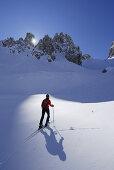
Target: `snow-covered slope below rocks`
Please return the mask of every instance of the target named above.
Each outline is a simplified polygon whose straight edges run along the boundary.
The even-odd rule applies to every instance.
[[[49,169],[58,170],[70,170],[68,169],[77,170],[112,170],[114,167],[113,159],[114,161],[114,124],[113,122],[114,116],[113,112],[114,108],[114,76],[113,72],[102,73],[102,69],[106,68],[108,64],[104,65],[109,61],[94,61],[91,67],[88,62],[82,67],[67,61],[66,59],[58,55],[56,61],[50,63],[45,60],[45,56],[40,60],[38,60],[32,56],[25,53],[18,55],[9,54],[6,48],[1,47],[0,50],[0,170],[23,170],[28,169],[37,170],[45,170]],[[41,103],[47,93],[51,94],[50,98],[55,107],[50,109],[51,115],[50,121],[53,121],[53,113],[55,122],[50,124],[50,126],[38,133],[37,130],[41,114]],[[111,60],[111,66],[113,69],[114,64],[113,60]]]

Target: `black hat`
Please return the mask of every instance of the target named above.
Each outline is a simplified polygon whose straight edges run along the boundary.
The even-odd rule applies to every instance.
[[[49,99],[49,94],[46,94],[46,98]]]

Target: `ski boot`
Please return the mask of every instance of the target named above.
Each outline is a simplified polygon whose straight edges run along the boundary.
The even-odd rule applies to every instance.
[[[44,127],[42,126],[44,125],[40,124],[39,125],[38,131],[39,130],[42,128]]]
[[[46,128],[49,124],[49,123],[48,121],[45,125]]]

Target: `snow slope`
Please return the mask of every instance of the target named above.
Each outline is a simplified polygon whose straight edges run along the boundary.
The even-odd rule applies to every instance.
[[[103,71],[101,70],[106,69],[110,72],[114,74],[114,62],[113,58],[108,58],[110,59],[103,60],[99,59],[95,59],[85,60],[83,62],[83,66],[85,67],[94,70],[92,69],[96,70]]]
[[[49,63],[44,59],[48,56],[44,56],[40,61],[30,55],[26,56],[26,53],[19,55],[10,54],[7,48],[0,47],[0,125],[0,170],[23,170],[27,169],[38,170],[52,169],[56,170],[60,169],[65,170],[73,169],[71,170],[92,170],[114,170],[114,126],[113,122],[114,116],[113,112],[114,108],[114,74],[113,70],[114,66],[114,60],[100,61],[92,60],[84,63],[82,67],[69,62],[59,55],[58,56],[56,61],[52,63]],[[53,118],[54,113],[55,122],[50,124],[48,128],[38,133],[36,131],[41,115],[41,102],[44,98],[46,93],[52,94],[50,98],[55,107],[54,110],[50,107],[51,115],[51,122]],[[108,72],[103,74],[101,70],[105,68],[111,68]],[[89,64],[90,61],[93,65]]]

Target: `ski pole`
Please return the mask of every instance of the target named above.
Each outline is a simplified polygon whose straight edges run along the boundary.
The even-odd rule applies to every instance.
[[[55,120],[54,119],[54,107],[53,110],[53,124]]]

